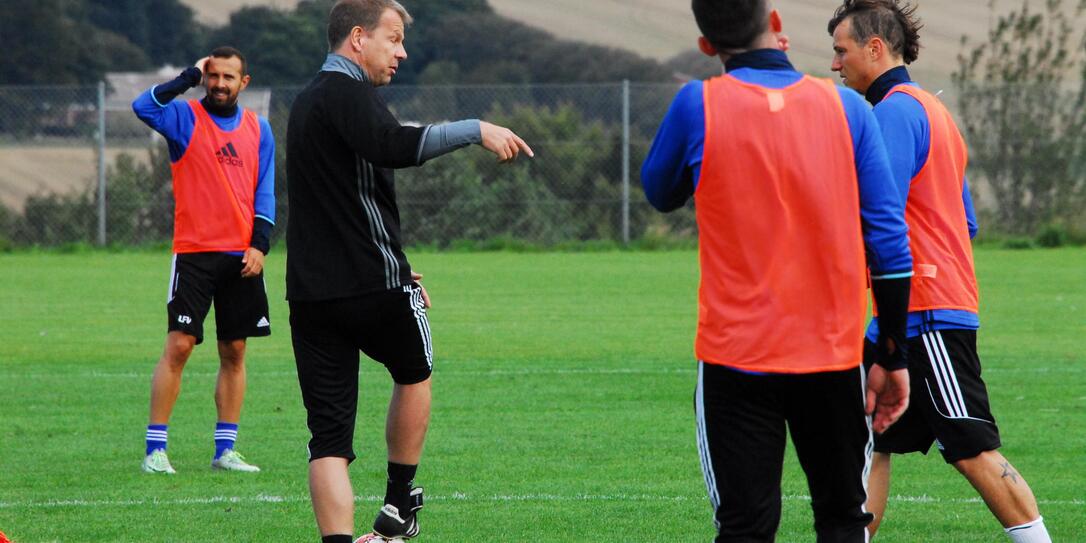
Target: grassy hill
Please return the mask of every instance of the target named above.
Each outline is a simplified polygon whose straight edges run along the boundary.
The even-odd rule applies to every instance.
[[[498,13],[545,29],[560,37],[623,48],[663,61],[696,46],[698,32],[686,0],[535,0],[489,0]],[[994,13],[988,8],[989,0],[919,0],[919,13],[925,25],[921,33],[923,48],[920,60],[911,68],[915,75],[930,87],[949,88],[950,74],[955,70],[963,34],[975,43],[985,38]],[[792,42],[791,58],[800,70],[816,74],[831,75],[829,68],[831,45],[825,26],[841,0],[775,0],[775,4],[782,14],[786,31]],[[1004,13],[1020,5],[1020,0],[995,0],[995,14]],[[1028,0],[1031,5],[1041,9],[1043,0]]]

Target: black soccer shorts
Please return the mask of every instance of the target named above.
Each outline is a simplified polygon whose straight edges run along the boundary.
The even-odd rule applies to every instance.
[[[267,297],[263,274],[249,278],[240,277],[243,267],[242,256],[223,253],[187,253],[174,255],[167,303],[168,331],[179,331],[195,337],[198,345],[204,340],[204,322],[213,302],[215,308],[216,332],[218,341],[229,341],[251,337],[268,336],[271,332]]]
[[[781,517],[781,482],[787,435],[791,436],[799,460],[807,478],[818,541],[828,543],[864,543],[866,527],[873,517],[864,511],[866,478],[869,470],[872,433],[864,409],[864,371],[859,367],[852,370],[809,374],[750,374],[707,363],[699,363],[695,403],[697,446],[718,532],[715,542],[773,543]]]
[[[313,302],[290,301],[290,318],[292,338],[299,381],[311,436],[309,447],[310,461],[324,457],[339,457],[354,461],[353,440],[357,407],[360,352],[384,365],[396,384],[409,385],[426,381],[432,373],[432,349],[429,324],[420,286],[413,284],[382,292],[337,300]]]
[[[952,463],[974,457],[985,451],[998,449],[1001,445],[998,427],[990,410],[988,394],[981,373],[981,367],[976,345],[976,330],[943,330],[925,333],[909,340],[910,406],[904,415],[883,434],[876,436],[874,450],[884,453],[928,452],[933,442],[937,445],[946,463]],[[865,341],[865,363],[869,364],[874,354],[874,345]]]

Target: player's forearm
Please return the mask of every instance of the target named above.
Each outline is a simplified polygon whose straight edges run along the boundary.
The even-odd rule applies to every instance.
[[[417,163],[420,165],[431,159],[447,154],[461,148],[474,144],[482,144],[482,138],[480,121],[473,119],[430,126],[426,128],[419,145]]]
[[[266,255],[270,250],[270,240],[273,224],[265,219],[259,216],[254,219],[253,232],[250,246],[259,250]]]
[[[880,352],[876,362],[888,370],[894,370],[906,367],[908,362],[907,353],[907,330],[908,310],[911,288],[911,272],[908,277],[872,280],[872,293],[878,308],[879,332],[878,345]],[[889,345],[893,344],[891,357]]]
[[[968,179],[963,180],[963,203],[966,215],[968,232],[969,232],[970,239],[974,239],[979,231],[979,225],[976,216],[974,204],[971,195],[968,183]]]
[[[168,120],[167,105],[176,97],[199,83],[201,77],[199,69],[193,67],[186,70],[173,80],[163,84],[154,86],[138,96],[132,105],[133,110],[139,119],[153,129],[161,133],[168,138],[174,137],[176,140],[176,128],[167,128],[172,123]]]
[[[156,102],[163,106],[188,90],[200,84],[203,75],[197,67],[189,67],[173,80],[153,87],[152,95]]]

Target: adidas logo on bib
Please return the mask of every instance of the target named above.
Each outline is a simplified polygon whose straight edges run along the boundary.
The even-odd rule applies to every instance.
[[[257,327],[267,327],[271,326],[269,321],[266,317],[262,317],[257,323]]]

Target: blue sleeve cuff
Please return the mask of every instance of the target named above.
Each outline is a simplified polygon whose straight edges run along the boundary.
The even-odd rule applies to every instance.
[[[914,276],[914,272],[910,270],[906,272],[890,273],[878,275],[872,275],[871,278],[873,280],[887,280],[908,278]]]
[[[157,98],[155,95],[155,92],[158,86],[159,85],[156,85],[152,87],[150,91],[150,95],[152,99],[155,104],[162,108],[166,108],[166,105],[161,103]]]

